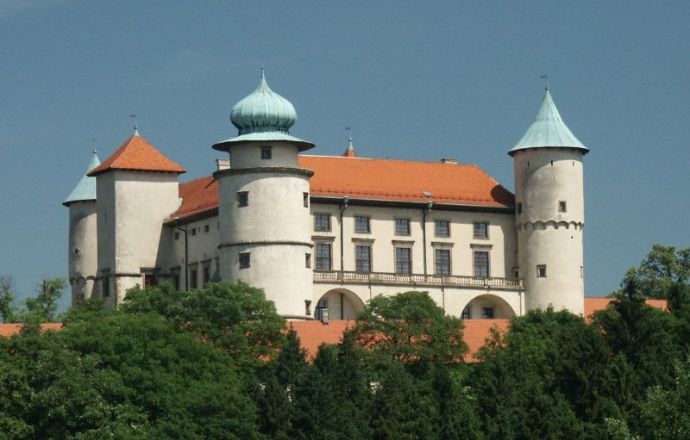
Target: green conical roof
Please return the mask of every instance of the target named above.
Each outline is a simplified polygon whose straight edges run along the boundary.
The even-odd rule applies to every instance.
[[[71,203],[79,201],[95,201],[97,196],[96,181],[96,177],[90,177],[86,175],[89,171],[100,165],[100,161],[95,150],[94,150],[86,172],[74,189],[64,201],[63,205],[67,206]]]

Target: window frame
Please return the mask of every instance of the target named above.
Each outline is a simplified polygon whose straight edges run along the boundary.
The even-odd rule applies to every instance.
[[[452,276],[452,253],[451,249],[445,248],[434,248],[434,271],[435,275],[440,276]],[[447,259],[443,258],[439,259],[439,254],[447,254]],[[439,270],[441,262],[448,264],[442,268],[444,270]]]
[[[249,191],[238,191],[237,194],[237,206],[240,207],[247,207],[249,204]]]
[[[547,278],[547,265],[545,264],[538,264],[536,267],[536,277],[539,278]]]
[[[260,159],[263,160],[271,160],[272,158],[272,146],[261,146]]]
[[[447,238],[451,236],[451,223],[449,220],[445,219],[435,219],[434,222],[434,227],[435,237],[438,237]],[[440,232],[439,224],[443,224],[441,223],[445,223],[445,227],[446,229],[445,234],[441,233]]]
[[[239,254],[238,252],[238,257],[239,269],[246,269],[251,267],[251,253],[249,252],[240,252]]]
[[[411,236],[411,224],[410,218],[400,217],[394,217],[394,235],[399,236]],[[405,225],[404,231],[398,226]]]
[[[473,249],[472,253],[473,259],[473,276],[476,278],[489,278],[491,275],[490,268],[491,270],[490,257],[490,251],[487,249]],[[478,273],[478,270],[482,267],[477,264],[478,262],[478,257],[481,253],[486,255],[486,275]]]
[[[316,242],[314,248],[314,252],[315,258],[314,266],[315,270],[320,271],[331,271],[333,262],[333,248],[332,243],[328,242]],[[324,249],[328,249],[327,255],[320,253]],[[324,264],[325,261],[328,264]]]
[[[331,232],[332,230],[331,213],[326,213],[320,212],[318,213],[314,213],[314,223],[313,227],[315,232]],[[326,218],[327,220],[325,228],[322,228],[322,226],[318,219],[323,219]]]
[[[567,201],[563,200],[559,200],[558,203],[558,212],[561,213],[567,213]]]
[[[354,215],[354,232],[358,234],[371,234],[371,217],[364,215]],[[361,228],[359,227],[364,224],[367,227]],[[363,223],[360,223],[360,220],[367,220]]]
[[[480,240],[487,240],[490,238],[489,233],[489,229],[490,223],[487,221],[473,221],[473,239]],[[484,229],[482,230],[482,224]]]
[[[412,275],[412,247],[408,246],[395,246],[394,255],[395,274],[400,275]],[[400,258],[404,252],[402,251],[407,251],[407,262],[404,261]],[[403,264],[407,264],[407,271],[404,271]]]
[[[372,273],[372,246],[369,244],[355,244],[355,271],[359,273]],[[360,258],[364,255],[360,253],[360,249],[367,249],[366,258]]]

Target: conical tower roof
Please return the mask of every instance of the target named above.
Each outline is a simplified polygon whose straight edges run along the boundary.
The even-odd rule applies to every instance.
[[[97,167],[89,172],[87,176],[94,176],[105,172],[112,169],[166,172],[181,174],[186,172],[185,168],[179,165],[167,157],[136,132],[128,139],[107,159]]]
[[[92,156],[85,174],[80,180],[76,186],[66,199],[64,200],[63,205],[68,206],[73,202],[82,201],[95,201],[97,196],[96,179],[87,175],[89,171],[100,165],[100,161],[95,150],[94,149]]]
[[[522,137],[509,152],[510,156],[517,151],[525,149],[562,147],[580,149],[585,154],[590,150],[580,142],[567,126],[561,117],[551,95],[550,90],[546,88],[545,94],[541,105],[537,113],[534,121]]]

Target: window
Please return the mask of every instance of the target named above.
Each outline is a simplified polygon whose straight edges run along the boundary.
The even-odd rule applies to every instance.
[[[450,225],[449,221],[445,220],[436,220],[435,223],[435,235],[438,237],[449,237],[450,235]]]
[[[477,277],[484,278],[489,277],[489,251],[482,251],[476,250],[473,252],[474,268],[474,276]]]
[[[205,287],[208,282],[209,282],[211,277],[210,274],[210,263],[206,264],[204,264],[202,271],[202,276],[203,286]]]
[[[495,319],[495,308],[493,307],[483,307],[482,312],[482,319]]]
[[[237,197],[238,207],[244,207],[248,206],[248,192],[246,191],[240,191],[242,192],[237,192]]]
[[[265,146],[261,147],[261,159],[264,160],[270,160],[272,157],[272,147],[270,146]]]
[[[469,305],[463,309],[461,317],[463,319],[471,319],[471,310]]]
[[[249,251],[244,253],[240,253],[239,256],[239,265],[240,269],[249,268],[250,266],[250,255]]]
[[[405,247],[395,247],[395,272],[398,274],[411,274],[411,248]]]
[[[178,240],[180,236],[179,232],[175,232],[174,235],[174,239],[177,240]]]
[[[546,265],[537,265],[537,277],[540,278],[546,278],[547,276]]]
[[[311,268],[311,255],[310,253],[306,253],[305,256],[305,267],[307,268]]]
[[[558,204],[558,211],[562,213],[568,212],[567,211],[567,206],[566,201],[559,201]]]
[[[331,251],[332,247],[330,243],[316,243],[316,270],[331,270]]]
[[[435,271],[436,275],[443,276],[447,276],[451,274],[451,253],[450,249],[435,249]]]
[[[371,246],[367,245],[356,245],[355,249],[356,269],[357,272],[362,272],[366,273],[371,272]]]
[[[210,228],[208,224],[207,224],[205,225],[204,226],[204,232],[207,233],[210,231]]]
[[[303,206],[305,207],[309,207],[309,194],[308,192],[304,192],[303,195]]]
[[[356,233],[367,234],[371,232],[370,229],[370,217],[366,216],[355,216],[355,231]]]
[[[314,216],[314,230],[321,232],[331,232],[331,218],[330,214],[326,213],[315,213]]]
[[[197,287],[198,277],[198,273],[197,269],[191,269],[190,272],[190,280],[189,287],[193,289]]]
[[[410,235],[410,220],[406,218],[395,218],[395,235]]]
[[[318,320],[323,321],[324,317],[328,318],[328,300],[324,299],[318,301],[315,310],[315,318]]]
[[[516,208],[517,214],[522,214],[522,209],[523,207],[521,202],[518,202]]]
[[[154,274],[150,273],[145,273],[144,272],[143,277],[144,288],[146,288],[157,285],[157,280]]]
[[[181,282],[180,277],[179,268],[173,268],[171,270],[173,281],[173,286],[175,290],[180,290],[180,284]]]
[[[194,236],[196,235],[197,230],[196,228],[192,228],[191,231],[191,235]]]
[[[473,237],[476,239],[488,239],[488,223],[486,222],[475,222],[474,225],[474,232]]]

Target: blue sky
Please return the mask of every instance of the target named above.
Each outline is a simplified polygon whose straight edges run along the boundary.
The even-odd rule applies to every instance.
[[[131,134],[130,113],[138,114],[141,133],[170,157],[189,169],[183,180],[210,174],[217,154],[209,145],[236,133],[227,118],[232,105],[255,88],[262,63],[272,88],[293,102],[300,118],[291,133],[317,143],[313,154],[340,154],[346,145],[345,126],[351,126],[359,155],[433,161],[448,155],[481,166],[505,186],[513,190],[512,161],[506,153],[532,121],[543,94],[542,74],[548,74],[554,99],[571,130],[593,151],[585,157],[585,261],[587,294],[604,295],[616,288],[627,268],[639,263],[654,242],[690,247],[690,196],[690,85],[690,2],[617,2],[585,1],[481,2],[173,1],[84,1],[0,0],[0,275],[13,275],[20,298],[34,293],[41,278],[67,275],[67,210],[61,204],[85,170],[93,137],[103,160]]]

